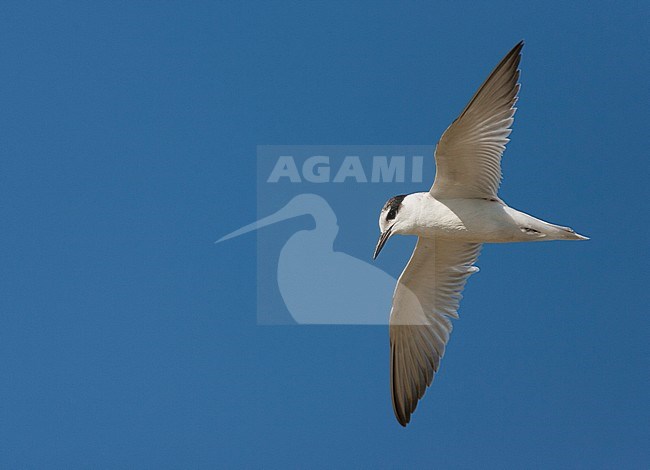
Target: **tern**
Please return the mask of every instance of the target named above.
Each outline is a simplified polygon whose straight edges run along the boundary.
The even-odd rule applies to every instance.
[[[523,44],[521,40],[500,62],[481,86],[458,117],[444,132],[434,152],[436,171],[434,182],[429,191],[396,196],[388,200],[382,209],[379,218],[380,236],[373,257],[377,257],[389,238],[397,234],[418,236],[416,246],[395,287],[389,321],[390,351],[390,384],[393,409],[398,422],[404,427],[409,423],[411,416],[437,371],[452,329],[451,318],[456,318],[462,291],[469,276],[479,270],[475,264],[483,243],[492,243],[561,240],[587,240],[570,228],[551,224],[509,207],[497,194],[502,177],[500,163],[511,130],[519,88],[519,66]]]

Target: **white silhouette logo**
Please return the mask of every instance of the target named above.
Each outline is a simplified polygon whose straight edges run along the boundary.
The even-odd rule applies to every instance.
[[[372,325],[388,323],[389,308],[397,280],[372,263],[372,254],[378,231],[376,216],[385,200],[392,195],[420,190],[423,179],[423,159],[432,158],[433,146],[260,146],[258,150],[258,220],[220,238],[218,243],[255,231],[258,238],[258,321],[265,323],[332,324]],[[295,227],[300,223],[287,221],[310,215],[309,227],[304,229],[304,222],[292,235],[275,224],[285,221],[284,226]],[[355,249],[337,250],[334,244],[341,245],[338,222],[346,219],[346,246],[354,245]],[[365,219],[360,225],[356,211],[364,210]]]

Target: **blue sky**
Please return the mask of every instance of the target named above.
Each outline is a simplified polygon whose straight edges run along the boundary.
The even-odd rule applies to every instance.
[[[0,217],[3,222],[0,267],[0,466],[7,468],[215,468],[426,467],[442,468],[647,468],[649,460],[648,235],[649,10],[644,2],[595,2],[450,2],[446,4],[379,2],[332,3],[110,2],[4,2],[0,7],[0,146]],[[513,206],[593,237],[589,242],[487,246],[478,262],[482,272],[470,279],[442,369],[405,430],[392,415],[388,385],[387,327],[257,326],[255,234],[215,246],[213,240],[256,219],[256,145],[433,144],[498,60],[521,38],[527,40],[522,63],[522,89],[513,138],[505,155],[502,197]],[[378,263],[393,276],[400,274],[414,240],[392,239]],[[367,205],[374,214],[384,200]]]

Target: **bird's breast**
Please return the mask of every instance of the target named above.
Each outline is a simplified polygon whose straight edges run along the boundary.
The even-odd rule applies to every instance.
[[[458,199],[438,200],[431,197],[424,200],[417,219],[417,226],[414,231],[417,236],[450,238],[474,242],[493,242],[508,241],[518,229],[506,211],[507,207],[502,202],[479,199]]]

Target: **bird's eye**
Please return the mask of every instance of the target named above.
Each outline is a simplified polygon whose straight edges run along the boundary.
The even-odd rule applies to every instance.
[[[391,220],[395,218],[396,217],[396,213],[395,209],[391,209],[388,213],[386,219],[387,220]]]

